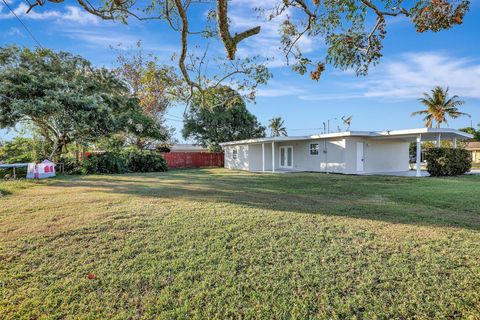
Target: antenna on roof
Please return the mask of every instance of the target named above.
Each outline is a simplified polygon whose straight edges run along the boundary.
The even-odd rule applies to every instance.
[[[352,115],[348,117],[344,116],[341,117],[341,118],[344,124],[347,126],[346,131],[350,131],[350,127],[353,115],[352,117]]]

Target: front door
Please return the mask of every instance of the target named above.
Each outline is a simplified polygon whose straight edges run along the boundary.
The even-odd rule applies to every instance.
[[[364,143],[362,142],[357,142],[357,148],[356,146],[357,156],[357,172],[363,172],[364,170]]]
[[[280,168],[293,168],[293,147],[291,146],[283,146],[285,147],[280,147]]]

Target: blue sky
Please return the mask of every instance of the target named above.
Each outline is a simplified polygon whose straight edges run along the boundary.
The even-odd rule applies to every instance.
[[[354,73],[336,70],[329,66],[319,82],[311,81],[308,76],[300,76],[285,66],[278,48],[277,21],[267,23],[251,14],[245,7],[258,5],[258,0],[233,0],[230,5],[233,28],[243,29],[247,26],[262,25],[262,33],[240,44],[238,55],[258,55],[268,58],[275,57],[270,66],[273,77],[268,84],[260,89],[255,104],[249,104],[249,109],[265,126],[270,118],[277,116],[284,118],[290,136],[318,133],[324,121],[347,115],[353,115],[351,130],[375,130],[423,127],[422,119],[410,117],[410,113],[421,108],[417,100],[425,92],[437,85],[450,86],[450,93],[459,95],[467,103],[461,110],[471,114],[473,118],[462,118],[448,122],[451,128],[470,126],[470,121],[475,125],[480,122],[480,1],[474,0],[463,24],[445,32],[418,34],[407,18],[390,18],[383,51],[384,56],[378,66],[372,68],[368,76],[357,77]],[[114,66],[115,54],[111,47],[121,44],[122,48],[132,48],[138,40],[142,40],[144,49],[155,54],[165,63],[170,63],[170,56],[179,49],[178,36],[163,23],[131,21],[128,25],[103,21],[84,12],[74,5],[76,1],[66,1],[62,4],[48,4],[25,16],[26,5],[24,0],[6,0],[26,24],[44,47],[80,54],[97,65]],[[0,46],[14,44],[31,47],[36,46],[20,23],[0,4]],[[304,39],[300,45],[309,55],[323,57],[325,48],[320,39]],[[178,119],[182,116],[183,106],[177,106],[168,111],[168,124],[176,128],[179,141],[182,124]],[[0,138],[8,139],[16,133],[1,131]],[[338,120],[331,120],[331,128],[344,127]],[[198,9],[198,17],[204,19],[205,10]],[[212,47],[220,52],[221,47]]]

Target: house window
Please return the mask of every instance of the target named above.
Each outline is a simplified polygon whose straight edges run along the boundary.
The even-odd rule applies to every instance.
[[[313,143],[315,144],[310,144],[310,155],[318,155],[319,153],[319,144],[317,143]]]
[[[235,160],[239,159],[238,158],[238,151],[237,149],[233,149],[232,158]]]

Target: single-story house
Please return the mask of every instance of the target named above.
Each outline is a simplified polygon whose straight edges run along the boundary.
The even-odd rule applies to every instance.
[[[452,140],[455,147],[458,139],[469,139],[473,136],[461,131],[445,128],[421,128],[417,129],[384,131],[353,131],[304,136],[278,137],[270,137],[228,142],[221,144],[225,155],[225,168],[246,170],[254,172],[299,171],[310,171],[352,174],[363,174],[401,172],[409,170],[409,146],[411,142],[416,142],[416,149],[418,156],[421,151],[421,141],[435,141],[439,145],[442,138]],[[421,175],[420,155],[417,160],[417,176]]]
[[[472,162],[475,163],[480,163],[480,142],[470,142],[466,145],[465,149],[471,152],[472,158]]]
[[[170,147],[170,151],[173,152],[208,152],[210,151],[206,148],[199,145],[191,144],[174,144]]]

